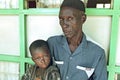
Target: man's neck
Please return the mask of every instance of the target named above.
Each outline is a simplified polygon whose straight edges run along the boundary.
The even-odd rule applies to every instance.
[[[67,38],[68,44],[77,45],[79,45],[80,44],[82,40],[82,35],[84,34],[80,34],[71,38]]]
[[[74,52],[81,42],[82,40],[82,36],[83,38],[82,34],[83,33],[79,34],[78,35],[71,38],[66,39],[68,40],[68,44],[70,48],[71,52]]]

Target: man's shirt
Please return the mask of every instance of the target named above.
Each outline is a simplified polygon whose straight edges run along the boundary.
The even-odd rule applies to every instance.
[[[104,50],[97,45],[91,42],[86,40],[86,37],[83,33],[83,37],[81,42],[77,49],[72,53],[71,52],[69,48],[69,46],[65,36],[62,35],[58,36],[50,37],[48,40],[49,47],[51,51],[51,57],[52,55],[57,65],[60,70],[60,72],[62,80],[107,80],[107,69]]]

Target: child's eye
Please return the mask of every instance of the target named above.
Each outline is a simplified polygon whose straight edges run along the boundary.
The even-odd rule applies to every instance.
[[[44,58],[49,58],[49,55],[44,55]]]
[[[41,58],[34,58],[35,61],[39,61]]]

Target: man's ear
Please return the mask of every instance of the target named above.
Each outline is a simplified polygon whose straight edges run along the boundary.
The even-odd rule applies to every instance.
[[[82,19],[83,24],[86,20],[86,14],[83,14],[81,19]]]

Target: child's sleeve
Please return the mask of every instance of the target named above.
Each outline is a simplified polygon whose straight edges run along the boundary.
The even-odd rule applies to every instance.
[[[27,69],[26,73],[22,76],[21,80],[31,80],[31,79],[33,75],[32,76],[34,68],[32,65],[31,67],[27,67]]]
[[[45,72],[43,79],[44,80],[62,80],[60,78],[60,74],[58,68],[55,66],[50,66]]]

